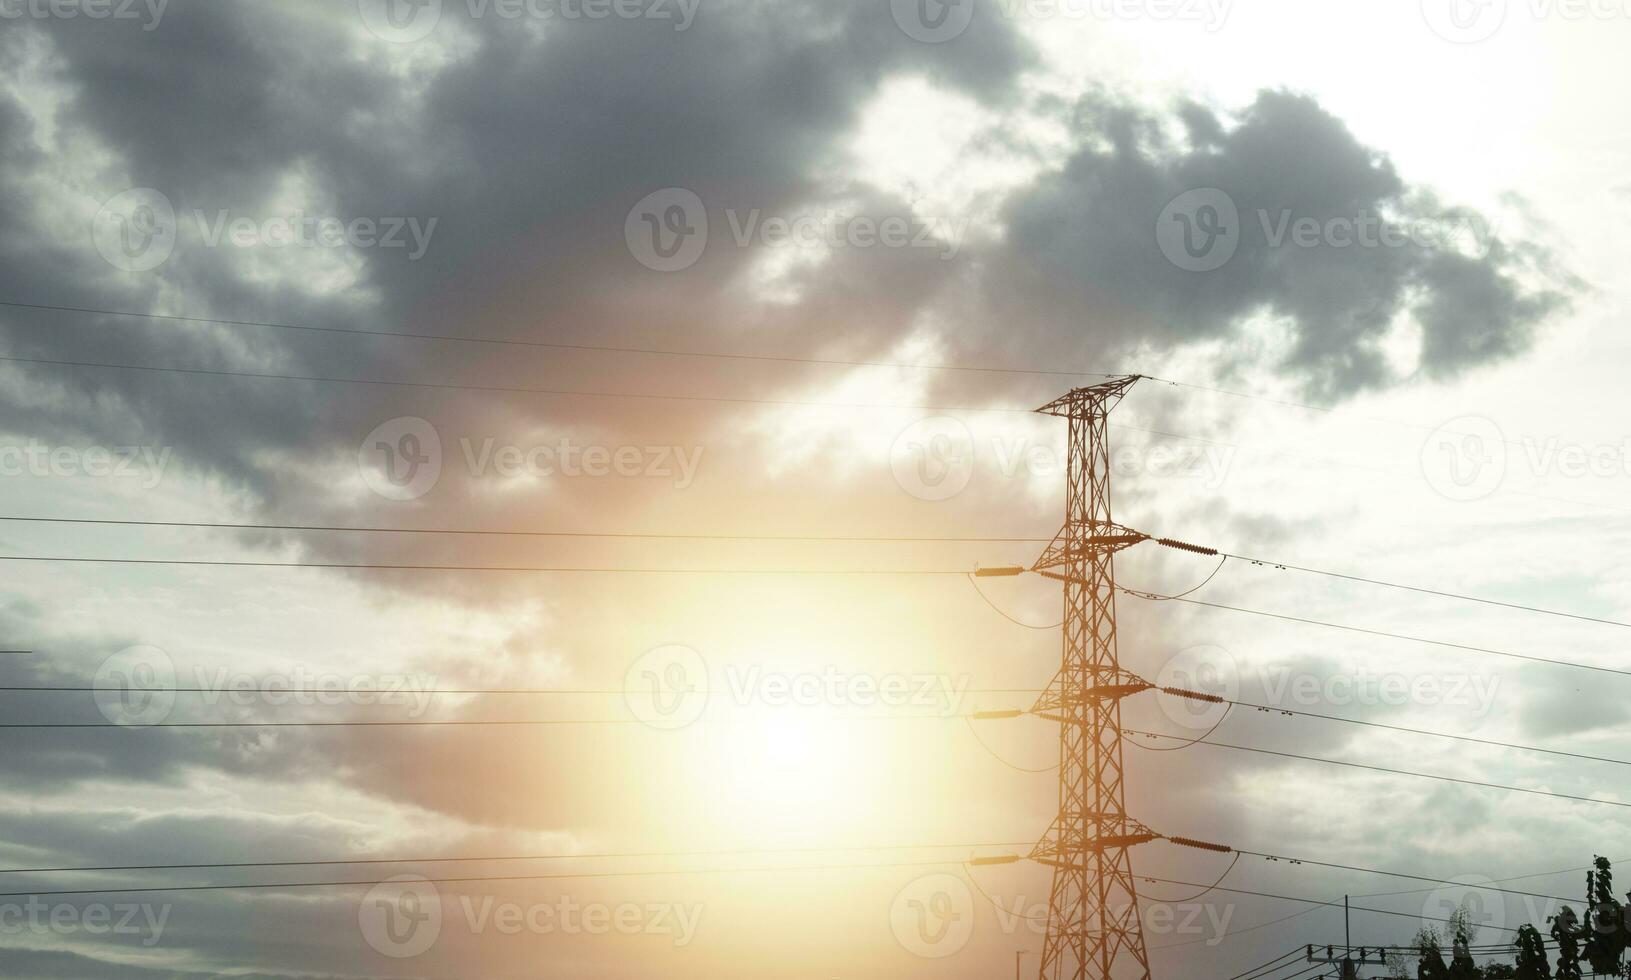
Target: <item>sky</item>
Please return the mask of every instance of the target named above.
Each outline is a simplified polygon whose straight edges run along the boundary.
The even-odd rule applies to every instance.
[[[1119,658],[1140,677],[1280,710],[1217,709],[1147,692],[1124,704],[1126,751],[1127,810],[1155,830],[1255,852],[1238,860],[1154,841],[1133,850],[1154,976],[1231,977],[1307,944],[1341,943],[1345,894],[1355,943],[1397,944],[1465,905],[1489,945],[1575,901],[1593,855],[1627,859],[1623,746],[1631,726],[1619,634],[1631,617],[1625,498],[1631,455],[1623,408],[1631,234],[1631,135],[1616,123],[1631,9],[1617,0],[957,0],[288,0],[0,0],[0,688],[0,714],[8,729],[0,746],[0,972],[17,977],[984,977],[1037,969],[1051,872],[1032,861],[967,867],[972,856],[1027,855],[1057,809],[1058,726],[1037,717],[971,722],[972,711],[1027,710],[1060,664],[1060,586],[1036,575],[966,580],[974,567],[1032,563],[1063,520],[1066,423],[1029,410],[1111,374],[1143,374],[1110,417],[1115,518],[1129,527],[1243,556],[1220,560],[1143,543],[1116,558],[1122,586],[1211,604],[1119,596]],[[1297,571],[1288,564],[1493,599],[1482,604]],[[1220,609],[1222,605],[1439,641],[1424,643]],[[1310,713],[1480,739],[1456,741],[1311,717]]]

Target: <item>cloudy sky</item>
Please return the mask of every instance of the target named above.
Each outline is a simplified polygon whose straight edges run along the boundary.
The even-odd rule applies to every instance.
[[[528,0],[0,0],[0,687],[0,709],[11,728],[0,743],[0,972],[17,977],[986,977],[1037,963],[1050,871],[1031,862],[964,870],[971,854],[1025,854],[1053,817],[1056,729],[1037,717],[966,724],[969,711],[1028,708],[1060,660],[1058,585],[1034,576],[965,582],[967,569],[1032,561],[1062,520],[1064,423],[1026,411],[1108,373],[1144,373],[1112,417],[1117,520],[1272,563],[1229,560],[1194,599],[1460,644],[1429,645],[1173,602],[1120,598],[1121,662],[1144,677],[1263,705],[1596,756],[1620,756],[1631,722],[1620,627],[1277,569],[1277,561],[1617,621],[1628,620],[1625,290],[1631,286],[1631,140],[1617,119],[1631,10],[1618,2],[1158,0]],[[1127,753],[1127,808],[1154,829],[1253,851],[1465,882],[1451,887],[1244,856],[1212,894],[1229,858],[1153,842],[1134,851],[1154,972],[1227,978],[1306,943],[1341,942],[1341,911],[1273,896],[1355,903],[1354,942],[1397,943],[1465,901],[1495,944],[1557,904],[1478,888],[1500,878],[1537,895],[1575,897],[1593,854],[1629,859],[1621,766],[1237,707],[1215,741],[1587,798],[1571,800],[1207,746]],[[1142,545],[1117,560],[1122,584],[1159,595],[1196,587],[1218,561]],[[1194,739],[1220,719],[1189,702],[1144,696],[1126,703],[1129,727]],[[375,864],[54,872],[22,870],[346,860]],[[549,721],[557,724],[347,727],[287,723]],[[118,891],[240,883],[243,891]]]

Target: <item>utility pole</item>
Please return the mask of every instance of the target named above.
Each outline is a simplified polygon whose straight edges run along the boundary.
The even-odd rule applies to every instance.
[[[1120,698],[1149,688],[1148,683],[1120,668],[1117,649],[1113,555],[1145,538],[1112,522],[1107,415],[1138,379],[1136,374],[1074,390],[1037,411],[1069,419],[1065,525],[1032,569],[1065,583],[1062,667],[1032,711],[1060,723],[1060,779],[1058,816],[1030,856],[1054,868],[1040,976],[1045,980],[1148,980],[1150,973],[1129,853],[1131,846],[1157,838],[1154,832],[1125,814]]]

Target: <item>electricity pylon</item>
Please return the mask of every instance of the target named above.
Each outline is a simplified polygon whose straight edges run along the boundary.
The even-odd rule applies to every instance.
[[[1065,525],[1032,568],[1065,584],[1062,668],[1032,711],[1060,723],[1060,780],[1058,816],[1030,857],[1054,868],[1040,976],[1045,980],[1148,980],[1150,973],[1128,849],[1157,835],[1125,813],[1120,699],[1150,686],[1118,665],[1113,555],[1145,538],[1111,520],[1108,414],[1139,376],[1131,376],[1077,389],[1037,410],[1069,419],[1066,513]]]

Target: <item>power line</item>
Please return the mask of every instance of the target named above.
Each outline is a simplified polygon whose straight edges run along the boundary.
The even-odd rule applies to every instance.
[[[1244,849],[1233,849],[1238,854],[1262,858],[1271,861],[1278,861],[1393,878],[1418,881],[1438,885],[1465,885],[1466,883],[1426,876],[1275,854]],[[1541,898],[1559,902],[1568,902],[1573,900],[1560,896],[1498,887],[1492,884],[1474,886],[1480,890],[1508,894],[1522,897]]]
[[[376,337],[590,352],[758,361],[852,367],[879,367],[897,369],[932,370],[1070,377],[1110,377],[1106,374],[1048,369],[852,360],[774,355],[579,344],[490,337],[479,337],[318,326],[286,323],[229,319],[0,301],[0,307],[125,317],[162,321],[173,321]]]
[[[0,521],[55,524],[234,530],[317,532],[554,538],[807,542],[954,543],[1034,543],[1050,541],[1051,537],[990,537],[822,535],[685,533],[559,530],[512,530],[250,523],[47,517],[0,515]]]
[[[271,562],[267,561],[160,559],[0,555],[0,561],[226,567],[346,569],[435,571],[643,574],[799,575],[964,575],[965,569],[785,569],[608,567],[464,565],[377,563]]]
[[[1116,584],[1115,589],[1125,595],[1152,601],[1172,601],[1308,625],[1318,626],[1366,635],[1377,636],[1526,661],[1620,675],[1631,675],[1631,670],[1627,670],[1525,654],[1468,644],[1428,638],[1365,627],[1361,627],[1196,599],[1187,595],[1162,595],[1135,590]],[[1000,574],[1017,574],[1028,570],[1065,581],[1065,576],[1038,568],[1026,569],[1016,566],[1010,566]],[[1216,550],[1184,545],[1184,549],[1212,555]],[[1148,540],[1148,536],[1133,532],[1140,540]],[[1183,543],[1162,541],[1175,546]]]
[[[322,721],[163,722],[147,725],[106,722],[97,723],[47,722],[38,723],[18,722],[0,723],[0,730],[85,729],[100,730],[141,731],[157,729],[310,728],[368,728],[503,727],[522,728],[527,727],[614,726],[625,725],[650,727],[647,722],[637,718],[614,718],[610,719],[506,719],[492,720],[470,719],[442,720]],[[903,722],[908,721],[949,721],[965,718],[962,714],[943,715],[867,715],[835,716],[822,719],[829,721]],[[698,724],[749,724],[756,719],[713,719],[699,718]]]
[[[1207,549],[1203,549],[1201,553],[1215,553],[1226,559],[1232,558],[1258,565],[1322,576],[1359,583],[1515,610],[1612,626],[1631,628],[1631,622],[1589,616],[1582,614],[1401,583],[1348,573],[1293,564],[1281,561]],[[1171,544],[1165,538],[1158,543]]]
[[[1393,731],[1417,736],[1432,737],[1595,762],[1631,766],[1631,760],[1566,751],[1497,740],[1465,736],[1236,700],[1221,699],[1224,704],[1268,712]],[[627,694],[623,689],[547,688],[442,688],[412,691],[377,688],[336,690],[332,688],[278,686],[274,691],[280,695],[320,695],[341,693],[356,695],[473,696],[614,696]],[[0,692],[69,693],[104,693],[107,689],[89,685],[0,685]],[[1033,688],[967,688],[963,694],[1033,695],[1042,692]],[[168,687],[132,689],[166,693],[224,693],[221,687]],[[1018,771],[1031,772],[1053,771],[1057,765],[1041,769],[1030,769],[1011,765],[998,754],[991,752],[998,761]],[[566,723],[607,724],[629,719],[571,721]],[[976,731],[975,737],[988,752],[992,751]],[[1199,739],[1181,739],[1188,744],[1206,740],[1205,736]],[[970,716],[957,716],[973,722]]]
[[[795,866],[677,869],[616,872],[590,872],[495,876],[470,876],[417,879],[416,884],[460,884],[464,883],[594,879],[608,879],[758,872],[845,871],[918,867],[941,867],[959,865],[959,860],[808,865]],[[66,896],[221,891],[337,887],[359,887],[401,883],[399,879],[292,882],[261,882],[202,885],[181,885],[11,892],[0,894],[0,898],[53,897]]]
[[[256,686],[253,691],[265,691],[282,695],[423,695],[427,696],[456,695],[592,696],[597,695],[622,695],[628,692],[623,689],[512,688],[446,688],[413,690],[409,689],[312,687]],[[56,686],[0,686],[0,692],[104,693],[109,690],[119,690],[134,693],[208,693],[231,694],[238,690],[230,686],[210,687],[144,687],[110,688],[88,685]],[[961,693],[988,694],[1036,694],[1041,692],[1034,688],[966,688]]]
[[[1488,746],[1519,750],[1582,760],[1631,766],[1631,760],[1586,754],[1453,734],[1417,729],[1384,723],[1239,701],[1228,701],[1229,704],[1270,712],[1387,730],[1414,735],[1447,739]]]
[[[1299,911],[1235,931],[1221,940],[1228,941],[1249,933],[1259,931],[1318,911],[1321,906],[1313,905]],[[1570,874],[1591,870],[1591,866],[1575,866],[1567,868],[1492,879],[1492,883],[1503,883]],[[1425,888],[1400,891],[1366,893],[1354,897],[1367,898],[1422,894],[1434,890]],[[1175,948],[1209,941],[1205,938],[1167,944],[1157,948]],[[1228,979],[1243,980],[1244,974]],[[1613,863],[1624,863],[1620,858]],[[1253,968],[1260,971],[1265,967]]]
[[[244,869],[249,868],[358,866],[369,865],[668,858],[869,852],[901,850],[974,849],[1023,846],[1026,842],[959,843],[895,844],[825,847],[623,852],[332,859],[297,861],[267,861],[0,869],[0,873],[23,874]],[[748,871],[817,870],[949,865],[958,861],[946,860],[840,865],[795,866],[784,868],[687,869],[671,871],[594,873],[431,879],[437,883],[643,876],[647,875],[718,873]],[[298,883],[257,883],[215,886],[174,886],[101,890],[45,891],[0,894],[5,897],[254,888],[342,886],[382,884],[384,880]],[[1461,884],[1455,881],[1354,866],[1306,860],[1235,848],[1235,854],[1446,885]],[[1228,888],[1215,883],[1203,887],[1213,890],[1293,900],[1322,906],[1336,903]],[[1479,884],[1478,889],[1566,902],[1570,899]],[[1202,888],[1198,883],[1140,876],[1143,880]],[[1400,915],[1386,910],[1353,907],[1358,910]]]
[[[1257,565],[1318,575],[1366,584],[1511,609],[1601,624],[1631,628],[1631,623],[1547,608],[1410,585],[1368,577],[1292,564],[1275,560],[1224,552],[1214,548],[1196,545],[1167,538],[1154,538],[1146,535],[1145,539],[1167,547],[1203,555],[1216,556],[1225,561],[1231,558]],[[1222,561],[1219,565],[1199,586],[1175,595],[1159,595],[1135,591],[1129,593],[1148,599],[1170,600],[1185,597],[1207,584],[1222,566]]]
[[[1263,964],[1227,978],[1225,980],[1249,980],[1265,971],[1271,972],[1284,968],[1282,962],[1303,954],[1304,947],[1297,947]]]
[[[1214,890],[1249,896],[1299,902],[1321,907],[1344,908],[1343,903],[1286,895],[1276,893],[1219,886]],[[1350,910],[1354,911],[1416,919],[1424,921],[1450,922],[1454,920],[1407,912],[1350,905]],[[1192,887],[1205,887],[1205,883],[1194,882],[1141,875],[1136,875],[1143,881]],[[1518,932],[1512,928],[1489,925],[1484,927],[1509,932]]]
[[[1064,619],[1057,623],[1043,625],[1027,623],[1014,617],[1001,608],[986,595],[978,583],[977,578],[971,573],[967,573],[966,578],[979,596],[987,606],[1014,625],[1033,630],[1047,630],[1058,629],[1064,625]]]
[[[555,854],[488,855],[459,857],[420,857],[253,861],[218,863],[158,864],[116,866],[33,868],[0,868],[0,874],[25,874],[192,870],[215,870],[272,867],[305,867],[396,864],[470,863],[505,861],[541,861],[745,856],[820,853],[869,852],[903,850],[967,849],[1024,846],[1027,842],[1001,842],[997,843],[943,843],[787,848],[759,848],[714,850]]]
[[[1620,675],[1631,675],[1631,671],[1603,666],[1523,654],[1491,648],[1415,636],[1370,628],[1335,623],[1327,621],[1223,604],[1185,597],[1172,597],[1176,601],[1222,610],[1363,634],[1383,637],[1471,652],[1491,655],[1532,662]],[[1134,592],[1117,586],[1122,593],[1137,596]]]
[[[100,518],[77,518],[0,515],[0,520],[30,523],[112,526],[311,532],[553,538],[810,542],[915,543],[1044,543],[1053,539],[1044,536],[830,535],[684,533],[564,530],[518,530],[394,527],[339,525],[143,520]],[[1433,589],[1243,555],[1218,552],[1221,557],[1385,587],[1602,624],[1631,628],[1630,623]],[[1153,599],[1154,594],[1130,590],[1131,594]],[[1183,598],[1186,594],[1158,597],[1164,601]],[[1218,573],[1216,569],[1201,583],[1202,587]]]
[[[1624,808],[1631,808],[1631,802],[1614,801],[1479,781],[1441,775],[1394,769],[1367,764],[1297,754],[1263,748],[1208,741],[1199,744],[1217,748],[1228,749],[1352,768],[1364,769],[1389,774],[1415,777],[1472,786]],[[1180,737],[1128,729],[1124,729],[1129,733],[1151,738],[1189,741]]]

